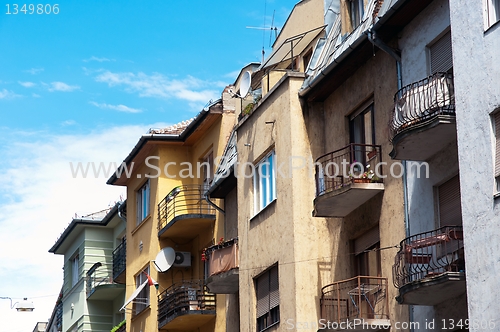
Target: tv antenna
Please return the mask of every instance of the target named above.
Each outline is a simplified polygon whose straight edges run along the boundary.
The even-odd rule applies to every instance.
[[[273,32],[274,30],[275,41],[277,38],[279,28],[275,26],[274,25],[275,9],[273,12],[272,21],[270,26],[266,26],[265,18],[266,14],[266,9],[264,12],[264,25],[261,27],[246,26],[246,28],[251,29],[263,30],[263,34],[262,53],[262,64],[264,61],[264,57],[265,53],[264,46],[264,42],[265,30],[269,30],[270,31],[269,38],[269,47],[271,47],[272,43],[272,38]]]

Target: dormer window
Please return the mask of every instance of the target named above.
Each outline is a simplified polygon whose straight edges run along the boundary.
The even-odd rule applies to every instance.
[[[360,24],[364,14],[364,7],[363,0],[348,0],[348,4],[349,8],[348,7],[351,22],[352,30],[356,29]]]

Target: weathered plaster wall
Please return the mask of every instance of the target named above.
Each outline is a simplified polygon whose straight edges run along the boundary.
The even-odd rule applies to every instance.
[[[474,2],[450,0],[452,31],[461,31],[452,35],[453,50],[458,146],[462,200],[462,206],[466,263],[469,317],[473,321],[494,323],[497,331],[500,325],[500,307],[495,290],[500,288],[498,253],[500,249],[500,230],[497,226],[500,219],[500,211],[499,200],[494,198],[495,186],[493,168],[495,139],[490,114],[500,107],[500,63],[498,59],[500,48],[500,24],[495,26],[484,32],[482,2],[478,1]],[[471,328],[471,332],[484,330]]]
[[[448,0],[435,0],[404,28],[398,41],[400,51],[401,50],[403,86],[420,80],[430,75],[428,60],[427,46],[433,41],[450,26],[449,9]]]

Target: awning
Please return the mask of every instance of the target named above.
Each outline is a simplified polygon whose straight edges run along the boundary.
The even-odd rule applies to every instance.
[[[265,68],[279,63],[284,61],[291,60],[295,56],[303,52],[306,47],[323,31],[326,25],[319,27],[302,33],[286,39],[276,48],[270,56],[264,63],[260,68]]]
[[[120,309],[120,311],[124,310],[126,306],[134,300],[146,285],[148,285],[148,279],[146,279],[133,293]]]

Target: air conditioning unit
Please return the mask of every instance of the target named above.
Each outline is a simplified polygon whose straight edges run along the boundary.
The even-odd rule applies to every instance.
[[[189,252],[175,252],[175,260],[173,266],[178,267],[190,267],[191,265],[191,253]]]

